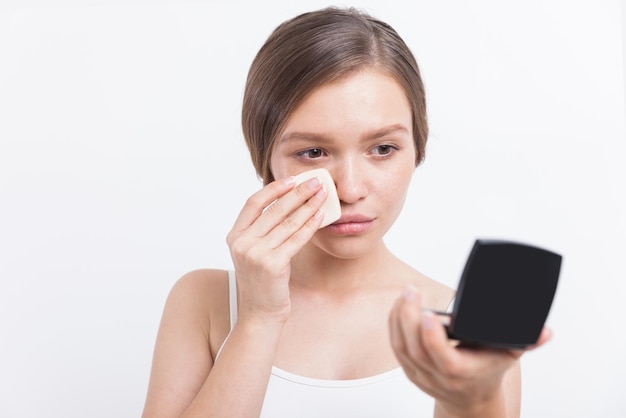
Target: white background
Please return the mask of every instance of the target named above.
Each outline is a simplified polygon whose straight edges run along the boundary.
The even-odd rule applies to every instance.
[[[143,405],[156,331],[167,292],[181,274],[200,267],[231,267],[224,238],[246,197],[259,188],[240,131],[239,115],[244,79],[253,56],[276,24],[298,13],[330,4],[322,1],[51,1],[5,1],[0,4],[0,417],[139,417]],[[626,346],[623,327],[626,273],[625,127],[621,4],[616,0],[504,2],[500,0],[357,1],[353,4],[392,24],[412,48],[422,68],[428,96],[431,133],[426,163],[417,170],[405,210],[386,240],[399,256],[428,275],[455,287],[467,254],[475,237],[514,239],[540,245],[565,255],[558,292],[548,322],[555,334],[551,344],[524,356],[523,417],[626,417]]]

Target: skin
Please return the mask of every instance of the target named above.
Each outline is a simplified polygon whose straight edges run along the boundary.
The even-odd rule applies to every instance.
[[[189,273],[178,281],[168,297],[156,344],[144,417],[210,416],[215,417],[259,417],[272,365],[296,374],[323,379],[353,379],[378,374],[401,366],[414,383],[436,398],[436,416],[519,416],[519,352],[470,351],[457,349],[446,338],[441,323],[422,311],[422,307],[445,311],[455,292],[418,272],[395,257],[384,244],[383,237],[399,215],[416,165],[409,104],[398,82],[370,68],[315,89],[290,116],[271,156],[271,169],[276,180],[248,198],[227,239],[237,276],[239,315],[237,323],[229,335],[228,289],[226,271],[202,270]],[[335,180],[343,217],[331,226],[318,230],[322,217],[319,210],[327,194],[315,178],[295,187],[291,176],[320,166],[328,169]],[[214,361],[221,346],[219,361]]]

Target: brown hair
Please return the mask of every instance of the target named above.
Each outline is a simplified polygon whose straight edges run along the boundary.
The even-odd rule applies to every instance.
[[[249,71],[243,99],[242,118],[243,133],[258,176],[267,184],[274,180],[270,165],[271,153],[276,139],[282,131],[289,115],[314,88],[366,67],[372,67],[385,72],[397,80],[405,91],[412,109],[413,119],[413,134],[416,147],[416,166],[423,160],[428,131],[424,88],[417,63],[411,51],[393,28],[387,24],[353,8],[345,9],[331,7],[316,11],[305,13],[283,23],[276,28],[256,55]]]

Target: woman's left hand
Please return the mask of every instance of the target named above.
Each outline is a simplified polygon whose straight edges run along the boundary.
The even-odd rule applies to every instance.
[[[474,417],[507,416],[507,403],[519,404],[519,384],[514,385],[515,391],[509,390],[503,383],[505,375],[509,370],[518,367],[518,360],[524,352],[542,345],[550,339],[549,329],[544,329],[536,345],[526,350],[474,349],[456,347],[447,337],[443,324],[430,311],[422,311],[421,298],[415,287],[408,286],[395,304],[390,316],[390,334],[392,347],[408,378],[425,392],[436,399],[436,416],[446,417],[451,416]]]

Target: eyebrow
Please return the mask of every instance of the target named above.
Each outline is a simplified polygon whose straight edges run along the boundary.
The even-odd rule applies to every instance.
[[[331,142],[332,138],[327,135],[309,132],[301,132],[296,131],[285,134],[279,138],[279,143],[283,143],[292,140],[311,140],[324,143]],[[397,132],[401,132],[408,133],[409,131],[403,124],[394,124],[373,130],[365,134],[362,138],[364,141],[382,138]]]

